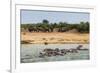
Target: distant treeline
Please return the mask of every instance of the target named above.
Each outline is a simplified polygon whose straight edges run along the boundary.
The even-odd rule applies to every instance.
[[[35,32],[66,32],[74,29],[78,31],[76,32],[85,33],[89,33],[89,22],[81,22],[78,24],[70,24],[65,22],[53,23],[49,23],[49,21],[48,20],[44,20],[40,23],[26,24],[21,24],[21,29],[22,31]]]

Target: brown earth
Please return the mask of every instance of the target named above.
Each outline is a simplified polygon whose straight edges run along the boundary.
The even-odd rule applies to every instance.
[[[25,44],[29,43],[36,44],[42,44],[40,43],[44,44],[42,43],[47,44],[64,44],[68,43],[77,44],[81,44],[79,43],[85,44],[89,43],[89,34],[87,33],[81,34],[83,33],[79,34],[81,33],[72,33],[62,32],[64,33],[60,32],[43,32],[45,33],[41,32],[30,32],[32,33],[28,32],[21,32],[21,43],[25,43],[23,44],[27,43]]]

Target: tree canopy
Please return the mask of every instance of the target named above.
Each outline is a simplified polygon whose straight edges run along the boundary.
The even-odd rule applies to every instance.
[[[57,32],[65,32],[69,31],[73,29],[76,29],[78,32],[83,33],[89,33],[89,22],[81,22],[78,24],[72,24],[65,22],[53,23],[49,23],[49,21],[45,19],[41,22],[43,23],[39,23],[27,24],[21,24],[21,28],[25,29],[23,30],[28,30],[30,32],[54,32],[54,30]]]

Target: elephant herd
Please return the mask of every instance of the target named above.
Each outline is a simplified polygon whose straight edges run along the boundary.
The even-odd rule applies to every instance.
[[[28,28],[28,31],[31,32],[49,32],[51,30],[47,28],[44,29],[40,27],[36,28],[35,27],[33,28]]]
[[[60,28],[48,28],[36,27],[35,27],[28,28],[28,31],[31,32],[67,32],[68,31],[66,27]]]
[[[63,56],[67,54],[68,53],[78,53],[79,50],[89,50],[84,48],[85,49],[80,49],[84,46],[80,45],[78,46],[77,47],[77,48],[64,49],[54,48],[56,49],[46,48],[42,51],[39,53],[39,57],[43,57],[48,56],[46,57],[57,56]]]

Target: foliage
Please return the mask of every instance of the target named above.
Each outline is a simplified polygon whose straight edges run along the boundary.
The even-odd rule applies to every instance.
[[[76,29],[78,32],[83,33],[89,33],[89,22],[81,22],[78,24],[70,24],[65,22],[53,23],[49,23],[49,21],[47,20],[43,20],[42,23],[38,23],[34,24],[35,23],[31,24],[21,24],[21,28],[25,29],[23,30],[28,30],[30,32],[54,32],[55,29],[57,33],[58,32],[65,32],[69,31],[73,29]]]

